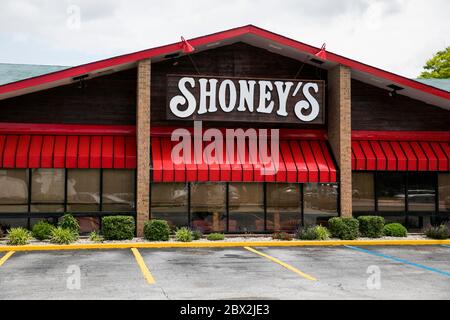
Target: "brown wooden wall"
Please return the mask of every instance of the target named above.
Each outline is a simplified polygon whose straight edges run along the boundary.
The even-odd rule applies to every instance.
[[[352,80],[352,130],[406,130],[429,131],[446,131],[450,130],[450,112],[435,106],[429,105],[423,102],[406,97],[399,94],[395,97],[389,97],[389,90],[384,90],[364,83],[356,80]]]
[[[63,86],[0,101],[0,122],[40,123],[94,124],[135,124],[136,110],[136,85],[137,73],[136,68],[103,76],[86,81],[86,88],[80,89],[78,83]]]
[[[192,59],[197,67],[200,75],[204,75],[238,77],[254,77],[269,78],[294,79],[297,74],[297,79],[326,80],[328,72],[307,64],[303,65],[301,62],[258,48],[242,43],[237,43],[231,45],[209,50],[191,55]],[[183,57],[176,59],[152,64],[152,84],[151,103],[152,111],[151,118],[153,126],[158,125],[188,125],[193,123],[186,121],[166,121],[166,86],[167,82],[166,75],[171,74],[198,75],[189,57]],[[301,125],[301,128],[321,128],[321,125]],[[235,125],[241,127],[254,126],[253,123],[246,124],[241,122]],[[204,125],[220,126],[220,124],[216,122],[207,123],[205,120]],[[267,125],[270,127],[280,127],[280,123],[276,125]],[[232,127],[233,123],[228,123],[227,126]],[[300,127],[297,125],[290,125],[290,127]]]

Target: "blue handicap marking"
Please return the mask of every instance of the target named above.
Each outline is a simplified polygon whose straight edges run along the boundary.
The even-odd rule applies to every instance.
[[[345,247],[350,249],[380,257],[402,263],[411,266],[429,271],[440,274],[445,276],[450,277],[450,273],[437,269],[419,264],[395,257],[383,254],[375,251],[363,249],[358,247],[350,246],[345,245]]]

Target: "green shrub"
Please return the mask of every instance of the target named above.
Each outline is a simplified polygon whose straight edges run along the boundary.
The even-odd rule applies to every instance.
[[[220,233],[212,233],[207,236],[207,240],[212,241],[217,241],[224,240],[225,238],[224,234]]]
[[[133,239],[135,232],[135,221],[133,217],[129,216],[107,216],[102,218],[102,232],[105,239],[110,240],[129,240]]]
[[[191,242],[193,239],[192,231],[189,229],[185,227],[179,228],[176,232],[175,236],[177,241],[184,242]]]
[[[192,230],[192,235],[194,240],[200,240],[203,236],[202,232],[198,230],[194,230],[193,232]]]
[[[65,215],[61,217],[59,221],[58,226],[64,229],[68,229],[78,234],[80,230],[80,227],[77,219],[70,214],[65,214]]]
[[[78,234],[73,230],[65,228],[59,227],[55,228],[54,227],[51,234],[50,241],[51,243],[60,244],[69,244],[75,242],[78,238]]]
[[[167,241],[169,240],[170,232],[170,228],[166,220],[150,220],[145,223],[144,228],[144,237],[146,240],[155,241]]]
[[[272,234],[272,239],[279,240],[287,241],[291,241],[293,239],[291,235],[289,233],[283,232],[274,232],[276,233]]]
[[[384,218],[380,216],[360,216],[359,218],[358,216],[359,226],[359,230],[360,234],[364,237],[373,238],[379,238],[383,236],[383,230],[385,222]]]
[[[297,237],[298,239],[305,240],[328,240],[330,236],[330,234],[327,228],[319,225],[320,226],[309,226],[302,229],[298,232]]]
[[[95,231],[92,231],[89,235],[89,240],[93,242],[102,242],[103,240],[101,236]]]
[[[33,237],[39,240],[46,240],[50,239],[52,230],[55,228],[52,224],[45,220],[42,220],[35,224],[32,229],[32,233]]]
[[[359,223],[357,219],[353,218],[347,218],[335,217],[328,220],[329,228],[332,236],[344,240],[353,240],[357,238],[359,233]]]
[[[443,224],[442,225],[435,227],[431,227],[425,230],[425,233],[427,237],[434,239],[448,239],[449,237],[449,230],[447,225]]]
[[[398,223],[391,223],[386,225],[385,225],[383,229],[383,233],[385,236],[396,237],[406,237],[407,235],[407,230],[402,224]]]
[[[9,245],[25,245],[29,243],[32,238],[31,232],[26,229],[21,227],[17,227],[19,228],[11,228],[8,232],[7,236]]]

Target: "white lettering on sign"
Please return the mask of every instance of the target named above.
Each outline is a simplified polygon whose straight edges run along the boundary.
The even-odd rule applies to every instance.
[[[246,80],[205,78],[184,76],[178,79],[177,85],[179,93],[170,99],[169,106],[171,113],[178,118],[188,118],[197,115],[213,114],[219,111],[226,113],[230,113],[234,111],[264,114],[275,114],[280,117],[288,117],[292,112],[297,119],[303,122],[310,122],[317,119],[321,110],[321,106],[317,98],[322,94],[323,87],[316,82],[309,82],[258,80]]]

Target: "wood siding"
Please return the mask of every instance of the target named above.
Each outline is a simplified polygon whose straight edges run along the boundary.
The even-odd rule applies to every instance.
[[[450,128],[450,112],[435,106],[430,105],[423,102],[406,97],[399,94],[395,97],[389,97],[389,90],[384,90],[364,83],[356,80],[352,80],[352,130],[396,130],[439,131],[448,131]]]
[[[284,57],[274,53],[242,43],[238,43],[190,55],[199,72],[198,74],[189,57],[183,57],[152,64],[152,94],[151,98],[152,112],[152,126],[172,125],[192,125],[192,121],[166,121],[166,113],[167,75],[172,74],[187,75],[199,75],[229,77],[256,78],[327,80],[327,72],[311,65],[302,63],[296,60]],[[268,127],[323,128],[323,125],[296,124],[267,124]],[[254,123],[234,123],[230,122],[223,124],[229,127],[237,126],[242,127],[254,126]],[[204,125],[219,126],[217,122],[205,122]]]
[[[115,125],[136,124],[136,85],[137,73],[136,68],[103,76],[85,81],[85,88],[79,88],[79,83],[75,83],[0,101],[0,122],[37,123],[93,124],[108,124]]]

